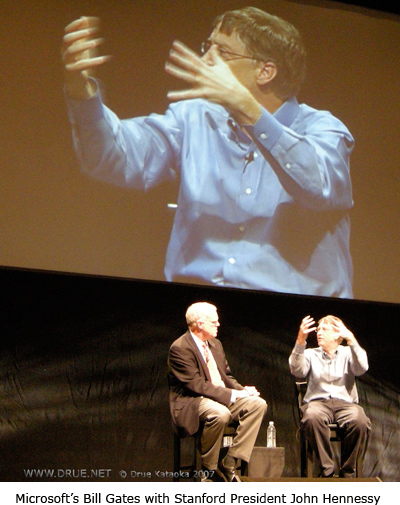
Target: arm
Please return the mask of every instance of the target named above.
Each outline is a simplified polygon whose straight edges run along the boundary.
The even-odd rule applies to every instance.
[[[353,207],[351,178],[350,174],[350,155],[353,149],[354,141],[350,133],[343,123],[326,111],[306,110],[307,106],[303,105],[302,118],[296,118],[290,126],[282,125],[277,118],[264,109],[260,118],[254,126],[245,126],[247,131],[271,166],[285,190],[298,202],[305,207],[315,210],[347,210]]]
[[[189,89],[169,93],[168,97],[174,101],[195,98],[202,98],[223,106],[231,113],[251,137],[275,172],[285,190],[296,200],[306,207],[317,210],[348,209],[353,206],[349,166],[349,158],[354,142],[350,133],[342,123],[327,112],[318,112],[311,109],[305,110],[303,119],[294,129],[284,125],[255,99],[248,89],[241,84],[231,71],[229,67],[211,47],[209,52],[211,60],[205,61],[181,43],[175,42],[170,55],[171,62],[166,63],[166,72],[189,84]],[[291,119],[290,124],[296,123],[297,117]]]
[[[103,105],[96,80],[92,77],[94,70],[108,60],[110,56],[98,56],[97,51],[103,39],[97,37],[99,29],[99,19],[92,17],[83,17],[72,22],[66,27],[61,51],[65,78],[65,94],[67,102],[69,117],[73,130],[74,147],[83,171],[97,178],[117,185],[145,189],[175,177],[178,165],[176,153],[180,153],[179,138],[179,127],[172,111],[168,116],[153,115],[148,118],[140,118],[122,121],[110,110]]]
[[[187,391],[185,394],[196,396],[203,396],[211,399],[228,406],[231,401],[231,389],[215,385],[208,381],[200,374],[199,367],[193,352],[189,349],[177,346],[170,347],[168,362],[169,366],[175,377]]]
[[[315,321],[311,316],[307,316],[301,321],[295,346],[289,358],[289,363],[290,371],[295,377],[304,378],[307,376],[310,370],[310,361],[305,355],[306,342],[309,334],[316,330]]]
[[[225,380],[226,385],[230,388],[231,394],[231,401],[234,403],[236,399],[245,397],[250,396],[260,396],[260,394],[255,387],[251,386],[242,386],[233,376],[229,365],[226,359],[221,342],[218,340],[214,340],[208,344],[212,347],[213,355],[215,359],[220,370],[222,370],[229,382],[228,385]]]
[[[346,341],[351,351],[350,367],[355,376],[359,376],[364,374],[369,368],[368,359],[366,351],[360,346],[356,338],[353,333],[349,330],[341,320],[338,319],[333,322],[334,329],[338,332],[338,338],[341,338]]]

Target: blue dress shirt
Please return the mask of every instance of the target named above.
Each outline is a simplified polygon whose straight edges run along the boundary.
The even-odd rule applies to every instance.
[[[315,110],[293,98],[287,101],[272,115],[265,108],[255,126],[239,126],[223,107],[200,99],[179,102],[171,105],[164,115],[154,114],[144,117],[121,120],[104,105],[99,94],[88,100],[82,101],[67,100],[70,120],[73,126],[75,148],[83,171],[99,179],[118,185],[146,189],[173,178],[179,178],[180,182],[176,213],[166,256],[165,276],[168,281],[188,282],[301,294],[352,298],[352,264],[349,249],[350,226],[348,212],[353,205],[349,165],[349,158],[354,141],[346,127],[328,112]]]

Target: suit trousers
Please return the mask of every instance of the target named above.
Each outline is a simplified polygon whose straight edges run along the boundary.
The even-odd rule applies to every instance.
[[[371,428],[371,422],[360,405],[342,400],[338,399],[327,399],[325,400],[313,400],[306,404],[302,407],[303,415],[301,422],[301,427],[305,432],[307,438],[313,450],[318,456],[321,463],[322,476],[328,476],[334,473],[334,466],[333,451],[330,439],[330,431],[329,424],[337,423],[343,434],[343,439],[341,445],[341,461],[340,472],[343,477],[353,477],[355,474],[357,459],[360,451],[364,451],[367,438],[367,433]]]
[[[226,426],[233,421],[238,421],[239,423],[232,445],[229,449],[229,455],[247,462],[249,461],[267,406],[266,402],[262,398],[255,396],[250,396],[243,398],[239,398],[227,407],[222,404],[208,398],[202,398],[199,407],[199,413],[200,421],[204,423],[201,439],[201,450],[203,466],[210,470],[217,469],[223,434]]]

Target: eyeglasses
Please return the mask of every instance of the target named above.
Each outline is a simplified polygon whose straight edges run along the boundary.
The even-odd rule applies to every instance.
[[[227,50],[222,47],[218,44],[211,41],[212,40],[206,40],[208,41],[202,42],[200,50],[202,55],[204,55],[210,50],[213,45],[217,45],[218,52],[221,58],[226,61],[237,59],[246,59],[257,60],[257,58],[250,56],[237,53]]]

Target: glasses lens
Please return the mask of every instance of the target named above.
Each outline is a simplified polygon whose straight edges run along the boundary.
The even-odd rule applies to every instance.
[[[207,42],[202,42],[201,47],[201,52],[203,55],[207,53],[211,46],[212,45],[210,41],[205,41]]]

